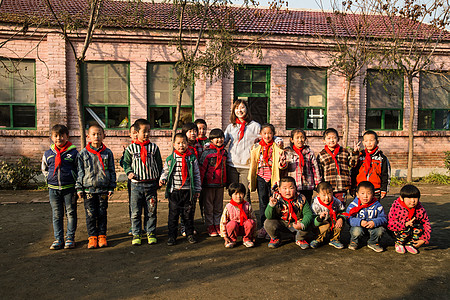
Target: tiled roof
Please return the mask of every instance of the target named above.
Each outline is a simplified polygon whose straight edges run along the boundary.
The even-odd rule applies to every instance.
[[[224,9],[220,9],[218,14],[225,20],[226,16],[231,16],[232,23],[228,22],[228,26],[237,33],[258,34],[264,33],[271,34],[306,36],[333,36],[333,31],[330,22],[334,24],[335,31],[344,36],[354,36],[357,25],[362,20],[361,16],[355,15],[337,16],[330,12],[292,10],[286,11],[276,11],[268,9],[245,8],[239,7],[228,7]],[[135,2],[119,1],[106,0],[102,10],[102,26],[125,28],[141,28],[167,30],[178,30],[178,22],[173,11],[173,6],[169,4],[145,2],[140,2],[138,7]],[[0,22],[9,23],[21,23],[27,20],[34,22],[41,20],[54,25],[55,21],[44,0],[3,0],[0,10]],[[86,24],[88,19],[88,7],[85,0],[50,0],[57,15],[69,15],[78,22]],[[398,18],[398,27],[404,36],[426,37],[436,31],[432,26]],[[366,20],[369,25],[366,30],[369,36],[385,36],[392,32],[392,26],[389,18],[379,15],[368,15]],[[201,18],[189,16],[185,18],[184,27],[193,30],[200,28]],[[444,40],[450,40],[450,33],[446,31]]]

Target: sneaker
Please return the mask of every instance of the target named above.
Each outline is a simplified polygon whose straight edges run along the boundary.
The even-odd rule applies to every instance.
[[[234,242],[228,242],[230,243],[225,243],[225,248],[233,248],[234,247],[236,243]]]
[[[208,232],[209,236],[214,237],[218,236],[218,234],[214,225],[210,225],[208,228]]]
[[[71,249],[75,248],[75,242],[73,240],[67,239],[64,246],[65,249]]]
[[[263,227],[258,231],[257,238],[263,239],[266,238],[267,233],[264,227]]]
[[[168,246],[172,246],[176,245],[176,238],[172,237],[169,237],[167,243]]]
[[[197,241],[194,236],[195,235],[190,235],[187,237],[187,241],[191,244],[197,243]]]
[[[147,238],[149,246],[150,245],[155,244],[157,243],[157,239],[155,234],[153,233],[147,233]]]
[[[295,243],[303,250],[308,249],[309,247],[309,245],[307,241],[303,240],[297,240]]]
[[[132,231],[132,227],[131,226],[128,232],[128,235],[131,236],[133,235]]]
[[[356,242],[352,241],[351,241],[348,247],[348,249],[353,250],[357,250],[358,246],[358,244]]]
[[[98,238],[98,247],[100,248],[107,247],[107,242],[106,235],[99,235]]]
[[[271,248],[277,248],[279,247],[281,243],[279,239],[271,239],[269,243],[268,242],[268,247]]]
[[[49,249],[52,250],[58,250],[62,248],[62,242],[61,242],[57,240],[55,240],[52,244]]]
[[[181,234],[184,238],[186,236],[186,232],[185,231],[181,231]]]
[[[405,248],[402,244],[396,243],[395,244],[395,251],[400,254],[405,254],[406,250],[405,252]]]
[[[220,235],[220,226],[218,225],[214,225],[216,231],[218,235],[219,237]]]
[[[246,248],[250,248],[254,247],[254,243],[253,242],[249,240],[250,241],[244,241],[243,244]]]
[[[381,252],[385,251],[384,250],[378,243],[374,244],[368,244],[367,247],[378,253]]]
[[[88,239],[88,249],[94,249],[98,247],[98,240],[97,236],[90,236]]]
[[[344,245],[338,240],[331,240],[329,243],[329,245],[335,247],[337,249],[343,249],[344,247]]]
[[[141,245],[141,239],[140,235],[133,235],[132,244],[132,245],[137,246]]]
[[[406,249],[406,251],[412,254],[418,254],[419,251],[412,245],[410,244],[406,244],[404,248]]]
[[[312,249],[316,249],[320,244],[321,243],[316,240],[314,240],[310,242],[310,246]]]

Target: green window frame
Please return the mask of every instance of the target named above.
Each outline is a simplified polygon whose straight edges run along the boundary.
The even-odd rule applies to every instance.
[[[247,101],[253,120],[261,124],[270,122],[270,78],[271,74],[270,66],[260,65],[245,65],[236,68],[234,74],[234,102],[238,99]]]
[[[298,128],[306,130],[322,130],[326,129],[327,117],[327,70],[322,68],[317,68],[290,66],[287,69],[286,126],[287,131]]]
[[[16,59],[0,58],[0,129],[11,129],[15,130],[28,129],[36,129],[36,77],[36,71],[35,60],[20,60]]]
[[[130,123],[130,85],[129,62],[117,62],[85,62],[82,66],[82,85],[83,105],[85,125],[86,129],[91,125],[96,124],[108,130],[110,129],[115,130],[128,128]]]
[[[404,83],[402,74],[395,70],[369,70],[367,71],[366,84],[366,96],[367,100],[366,111],[366,130],[402,130],[403,118],[403,97]]]
[[[148,118],[152,129],[161,129],[163,130],[172,129],[175,119],[177,102],[179,95],[179,88],[174,88],[177,76],[175,67],[175,63],[148,63],[147,68],[147,90]],[[178,123],[178,128],[180,128],[186,123],[193,121],[194,111],[194,92],[193,94],[194,86],[193,86],[186,89],[183,94],[180,110],[180,119]]]
[[[423,72],[420,74],[419,91],[418,120],[418,130],[450,130],[450,72]]]

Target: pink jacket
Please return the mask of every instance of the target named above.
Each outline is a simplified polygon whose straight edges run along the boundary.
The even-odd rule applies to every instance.
[[[388,217],[388,229],[392,231],[400,231],[405,229],[405,222],[409,221],[408,216],[408,211],[398,202],[402,201],[399,198],[395,200],[390,209]],[[416,218],[415,222],[421,223],[423,227],[423,235],[419,238],[425,241],[426,244],[428,244],[430,239],[431,231],[431,227],[428,216],[426,211],[423,207],[419,201],[416,207],[414,218]]]
[[[240,222],[240,210],[236,207],[230,203],[228,203],[224,208],[220,223],[220,234],[223,238],[227,236],[226,226],[228,222],[233,221]],[[245,211],[248,218],[249,219],[253,219],[256,225],[256,218],[253,212],[251,205],[247,202],[245,202],[243,206],[244,210]]]

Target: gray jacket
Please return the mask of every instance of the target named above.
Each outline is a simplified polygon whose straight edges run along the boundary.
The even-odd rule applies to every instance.
[[[240,125],[238,124],[235,125],[231,124],[228,125],[225,131],[225,145],[229,145],[228,151],[227,164],[234,167],[239,168],[244,168],[248,169],[250,166],[250,152],[253,145],[256,139],[260,137],[260,131],[261,125],[255,121],[251,121],[246,125],[243,138],[238,143],[239,137],[239,131]]]

